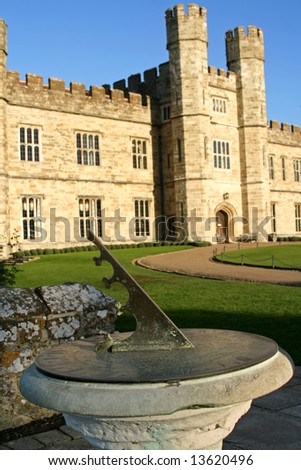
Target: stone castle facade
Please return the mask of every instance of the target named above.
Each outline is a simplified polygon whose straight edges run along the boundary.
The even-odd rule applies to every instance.
[[[7,28],[4,21],[0,21],[0,241],[7,253],[12,239],[17,237],[23,250],[39,247],[58,247],[83,243],[90,227],[107,242],[120,242],[181,238],[211,241],[233,241],[243,233],[253,233],[260,239],[267,239],[268,235],[289,236],[301,235],[301,135],[299,127],[272,121],[267,124],[264,66],[264,42],[262,30],[254,26],[237,28],[226,33],[227,71],[208,66],[207,53],[208,42],[206,10],[195,4],[190,4],[186,13],[183,4],[166,11],[168,62],[145,72],[114,83],[113,87],[92,85],[88,91],[82,83],[71,83],[67,89],[63,80],[52,78],[45,85],[41,76],[28,74],[23,82],[18,73],[6,69],[7,43]]]

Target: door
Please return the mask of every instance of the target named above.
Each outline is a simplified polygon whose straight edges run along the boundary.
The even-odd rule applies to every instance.
[[[216,213],[217,222],[216,220],[216,228],[217,238],[219,243],[224,243],[228,241],[229,240],[228,227],[228,215],[225,211],[221,210]]]

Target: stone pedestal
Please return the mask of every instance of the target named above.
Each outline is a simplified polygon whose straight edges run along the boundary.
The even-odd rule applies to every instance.
[[[248,411],[251,405],[251,400],[238,404],[215,408],[192,409],[175,412],[169,415],[123,418],[103,418],[64,414],[67,425],[81,433],[89,443],[99,449],[114,450],[189,450],[222,449],[223,439],[230,434],[239,418]]]
[[[223,440],[233,429],[239,418],[249,410],[253,399],[267,394],[283,386],[293,375],[292,361],[284,351],[278,351],[273,357],[256,365],[238,371],[197,379],[157,383],[91,383],[61,380],[39,372],[35,365],[30,366],[23,375],[20,384],[20,389],[25,398],[40,406],[63,412],[67,424],[81,433],[86,440],[99,449],[115,449],[170,450],[175,449],[192,450],[221,449]]]

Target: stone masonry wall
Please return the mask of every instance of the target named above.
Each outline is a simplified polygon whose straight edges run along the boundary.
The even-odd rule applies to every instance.
[[[99,291],[95,288],[87,284],[75,283],[67,283],[62,285],[52,286],[46,286],[34,289],[0,287],[0,316],[1,320],[0,331],[1,377],[1,405],[2,415],[0,425],[0,430],[16,427],[40,418],[53,415],[53,411],[49,411],[37,407],[24,400],[18,389],[18,382],[23,371],[34,362],[36,356],[46,349],[64,342],[76,340],[101,333],[114,331],[114,325],[119,307],[117,301]]]

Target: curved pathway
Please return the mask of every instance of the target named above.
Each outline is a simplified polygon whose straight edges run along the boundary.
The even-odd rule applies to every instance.
[[[219,253],[224,250],[224,245],[218,245],[209,247],[195,248],[188,250],[149,256],[138,259],[136,263],[143,267],[166,272],[170,272],[211,279],[235,280],[277,284],[301,287],[301,271],[283,270],[232,265],[212,261],[213,251],[217,249]],[[234,250],[238,249],[237,244],[230,245],[225,245],[226,251]],[[241,248],[256,248],[257,244],[240,244]],[[259,244],[259,246],[267,246],[267,244]]]

